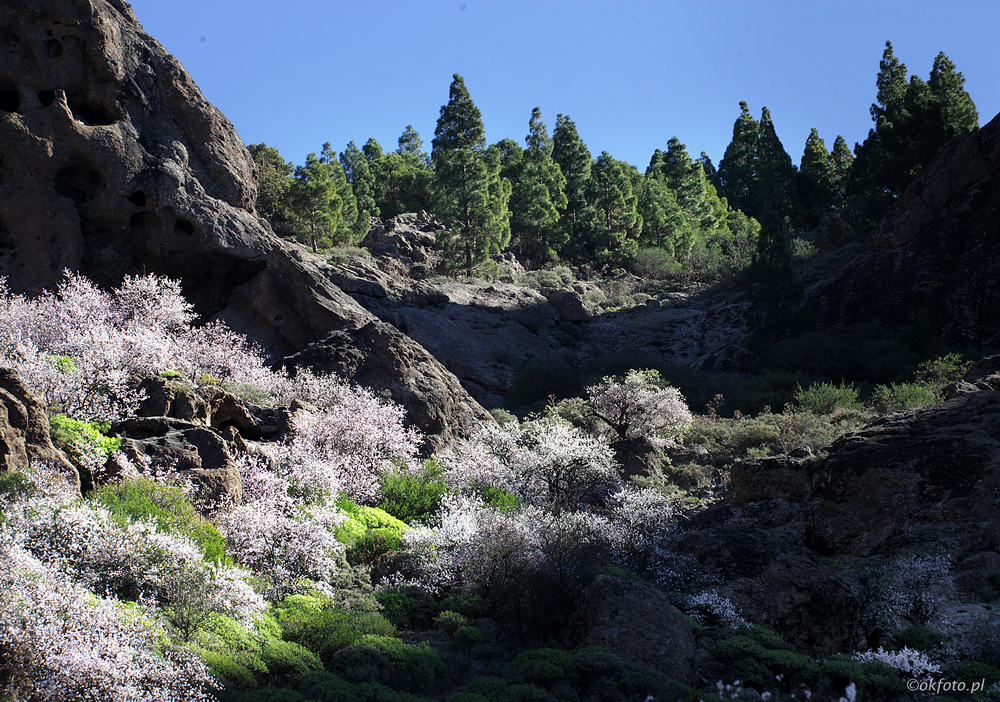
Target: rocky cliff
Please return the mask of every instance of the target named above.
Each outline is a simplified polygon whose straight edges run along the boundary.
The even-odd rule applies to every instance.
[[[411,410],[412,421],[431,435],[427,449],[448,441],[490,416],[466,393],[454,376],[409,338],[363,309],[337,286],[324,261],[274,237],[267,223],[255,214],[256,179],[253,162],[229,121],[206,100],[179,62],[142,29],[127,3],[117,0],[11,0],[0,5],[0,195],[0,271],[15,291],[37,293],[57,285],[64,269],[81,272],[100,284],[112,287],[128,274],[151,272],[180,279],[185,293],[205,319],[221,319],[265,345],[275,357],[299,351],[335,332],[370,349],[378,358],[384,372],[363,378]]]
[[[972,135],[954,140],[945,145],[923,175],[912,183],[875,232],[868,250],[837,272],[811,285],[805,298],[820,322],[830,324],[877,320],[893,326],[909,325],[919,318],[948,341],[960,344],[996,345],[1000,338],[1000,308],[995,303],[1000,293],[1000,137],[1000,116]]]

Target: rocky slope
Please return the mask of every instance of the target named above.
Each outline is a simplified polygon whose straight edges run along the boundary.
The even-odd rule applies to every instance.
[[[869,249],[840,270],[810,286],[805,297],[820,323],[835,324],[877,320],[893,326],[909,325],[922,315],[927,326],[952,343],[995,346],[1000,339],[1000,308],[994,303],[1000,293],[1000,258],[996,244],[1000,231],[1000,116],[970,136],[959,138],[945,145],[923,175],[912,184],[875,232]]]
[[[410,339],[359,306],[337,286],[324,262],[274,237],[267,223],[253,212],[257,184],[253,163],[231,124],[204,97],[182,66],[142,29],[126,3],[115,0],[13,0],[0,6],[4,50],[0,56],[0,270],[15,291],[34,293],[57,286],[64,269],[81,272],[102,285],[114,286],[126,275],[149,271],[181,279],[185,294],[205,318],[221,319],[265,345],[274,357],[299,351],[335,332],[368,347],[376,335],[391,354],[378,358],[385,372],[363,378],[412,411],[413,422],[429,433],[428,451],[490,418],[446,369]]]

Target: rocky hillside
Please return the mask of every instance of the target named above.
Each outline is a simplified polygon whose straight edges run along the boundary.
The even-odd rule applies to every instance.
[[[408,408],[410,420],[429,435],[428,450],[490,417],[445,368],[411,339],[362,308],[337,286],[324,263],[275,238],[266,222],[252,211],[257,186],[252,160],[229,121],[205,99],[185,70],[158,42],[143,31],[127,4],[114,0],[13,0],[0,7],[5,49],[0,58],[0,270],[14,291],[36,293],[56,287],[64,269],[80,272],[102,285],[113,286],[132,273],[151,272],[181,279],[185,294],[205,319],[220,319],[266,346],[274,357],[296,352],[336,334],[352,348],[365,348],[379,371],[359,378]]]
[[[874,233],[870,248],[842,269],[811,285],[805,298],[821,323],[835,324],[877,320],[892,326],[906,326],[923,314],[928,328],[937,330],[946,341],[956,344],[995,345],[1000,341],[1000,311],[994,302],[1000,294],[1000,262],[996,245],[1000,218],[1000,118],[995,118],[974,135],[955,139],[944,147],[923,175],[914,181]]]

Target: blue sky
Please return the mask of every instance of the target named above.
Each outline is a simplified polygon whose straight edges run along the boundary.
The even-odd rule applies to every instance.
[[[446,102],[453,73],[460,73],[483,116],[488,141],[510,137],[523,144],[532,108],[538,105],[551,134],[558,113],[569,115],[595,158],[603,150],[644,170],[654,150],[676,135],[694,156],[705,150],[717,165],[724,152],[743,99],[757,118],[766,104],[785,148],[797,164],[811,128],[816,127],[829,148],[839,133],[852,145],[867,137],[878,65],[887,38],[908,70],[926,79],[937,52],[944,51],[966,78],[966,87],[978,107],[981,126],[1000,112],[1000,75],[996,37],[1000,35],[1000,1],[980,0],[828,2],[819,0],[584,1],[550,0],[132,0],[132,7],[143,27],[182,62],[207,98],[225,113],[246,143],[266,142],[297,165],[327,140],[340,152],[351,139],[360,146],[371,136],[390,151],[407,124],[414,125],[429,150],[440,108]]]

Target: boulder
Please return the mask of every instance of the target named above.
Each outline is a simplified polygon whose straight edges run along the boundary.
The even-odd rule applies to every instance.
[[[200,502],[210,507],[218,507],[228,504],[239,504],[242,499],[242,482],[236,458],[241,449],[236,436],[230,434],[228,438],[221,433],[202,425],[165,417],[135,417],[116,424],[111,427],[112,434],[122,438],[121,451],[141,473],[172,473],[182,480],[190,481],[196,488]]]
[[[421,450],[426,453],[437,451],[460,437],[455,426],[470,427],[482,422],[493,422],[491,415],[469,396],[446,370],[425,350],[402,335],[390,325],[376,320],[352,332],[334,332],[324,339],[285,359],[288,368],[307,367],[318,373],[332,373],[351,378],[385,396],[404,407],[407,422],[420,429],[426,436]]]
[[[671,605],[666,594],[642,582],[599,574],[586,590],[567,644],[572,647],[601,646],[628,661],[659,670],[674,679],[687,682],[692,681],[694,674],[695,638],[681,612]]]
[[[711,586],[721,595],[733,601],[748,621],[766,626],[776,631],[801,651],[813,654],[830,654],[852,649],[851,637],[858,610],[857,602],[844,579],[807,549],[777,537],[767,530],[723,522],[706,528],[691,530],[680,539],[677,551],[697,563],[701,578],[707,583],[724,583]]]
[[[77,470],[62,452],[53,445],[50,437],[48,415],[40,400],[35,397],[12,369],[0,368],[0,471],[24,471],[33,466],[54,479],[56,483],[79,495],[81,487],[80,478]]]

